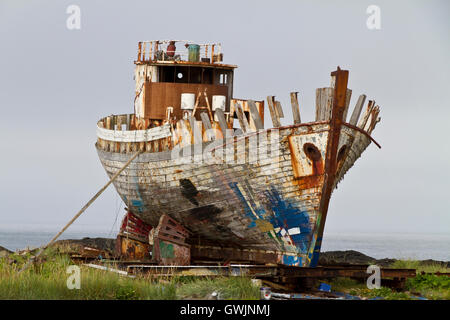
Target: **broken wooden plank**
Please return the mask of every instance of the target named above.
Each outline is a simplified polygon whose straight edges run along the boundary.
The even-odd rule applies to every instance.
[[[364,113],[357,126],[363,130],[364,130],[370,116],[371,112],[375,105],[375,101],[370,99],[367,107]]]
[[[327,121],[331,119],[332,106],[333,100],[333,95],[334,93],[333,88],[328,87],[326,88],[317,88],[316,91],[316,121]]]
[[[278,117],[279,118],[284,118],[284,113],[280,102],[279,101],[275,101],[275,109],[277,113]]]
[[[366,130],[370,135],[374,129],[376,125],[381,119],[382,118],[378,117],[380,110],[379,106],[377,104],[372,110],[371,112],[370,121],[368,121],[368,124]]]
[[[207,141],[211,141],[215,139],[215,136],[213,131],[212,130],[211,121],[207,113],[206,112],[202,112],[200,115],[202,120],[203,126],[204,127],[207,139]]]
[[[299,108],[298,97],[298,92],[292,92],[290,93],[291,101],[292,111],[294,122],[294,124],[300,124],[301,122],[300,112]]]
[[[178,124],[179,128],[179,135],[181,138],[181,146],[186,146],[192,144],[192,137],[190,132],[189,129],[188,129],[185,121],[188,121],[184,119],[180,119],[177,124]]]
[[[196,119],[192,116],[191,115],[188,119],[193,136],[194,140],[194,144],[197,143],[201,143],[203,139],[202,138],[202,134],[199,127],[198,127]]]
[[[236,111],[240,125],[241,128],[244,134],[250,131],[249,125],[246,117],[242,108],[240,104],[237,104],[236,107]]]
[[[228,127],[227,124],[224,114],[223,110],[219,108],[215,110],[215,116],[217,117],[222,134],[224,137],[226,136]]]
[[[111,272],[115,273],[132,278],[136,278],[135,277],[134,275],[129,275],[128,272],[123,270],[111,268],[110,267],[102,266],[96,264],[92,264],[91,263],[87,264],[83,264],[83,265],[88,267]]]
[[[343,116],[343,122],[346,122],[347,115],[351,98],[352,92],[352,90],[351,89],[347,89],[346,93],[346,97],[345,108]]]
[[[277,113],[275,109],[274,97],[272,96],[268,96],[267,98],[269,110],[273,125],[273,127],[280,127],[281,125],[280,120]]]
[[[361,95],[360,95],[358,99],[349,121],[349,124],[357,126],[356,125],[357,123],[361,113],[363,105],[364,105],[366,97],[367,96],[363,94]]]
[[[251,116],[255,125],[255,129],[258,130],[263,130],[264,128],[262,120],[258,110],[254,101],[252,100],[248,100],[248,104]]]

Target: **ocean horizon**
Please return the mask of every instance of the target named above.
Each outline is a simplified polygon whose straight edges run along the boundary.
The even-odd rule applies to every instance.
[[[387,233],[373,232],[338,232],[334,231],[326,232],[325,230],[322,246],[322,252],[331,251],[337,251],[354,250],[377,259],[387,258],[402,259],[423,260],[430,259],[444,261],[450,261],[450,235],[443,233],[438,234],[424,233],[405,233],[391,232]],[[60,227],[45,225],[11,225],[7,226],[0,226],[0,246],[4,247],[12,251],[28,248],[36,248],[45,244],[53,238],[60,229]],[[75,227],[71,226],[58,240],[69,239],[81,239],[86,237],[93,238],[99,237],[108,238],[115,238],[119,230],[114,227],[107,229],[101,229],[90,226],[80,225]]]

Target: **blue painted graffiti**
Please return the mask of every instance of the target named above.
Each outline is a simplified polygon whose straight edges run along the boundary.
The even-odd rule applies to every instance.
[[[310,265],[312,267],[316,267],[318,263],[320,252],[322,240],[322,237],[318,237],[315,244],[313,254],[312,252],[312,257]]]
[[[257,206],[252,199],[246,200],[239,187],[237,182],[232,182],[228,184],[241,201],[244,208],[245,215],[253,221],[248,226],[249,228],[256,227],[256,220],[261,219],[268,221],[272,224],[274,228],[280,228],[277,235],[281,237],[283,232],[288,232],[290,229],[298,227],[300,229],[300,233],[290,235],[291,238],[299,253],[306,254],[311,240],[311,229],[308,213],[300,210],[287,200],[282,199],[278,191],[272,186],[270,190],[265,191],[265,197],[268,201],[268,210],[261,206]],[[298,257],[292,256],[283,256],[283,263],[290,265],[299,265]],[[297,259],[295,262],[293,259]]]
[[[287,255],[283,255],[283,261],[282,259],[283,264],[293,266],[301,266],[302,264],[302,258],[297,256]]]
[[[269,220],[275,228],[284,228],[286,231],[292,228],[299,227],[301,233],[290,235],[290,237],[301,253],[305,253],[308,251],[308,247],[311,237],[311,228],[309,220],[309,216],[306,211],[301,211],[296,207],[293,206],[290,202],[283,200],[275,188],[273,186],[270,191],[266,191],[266,195],[271,204],[271,208],[274,213]]]

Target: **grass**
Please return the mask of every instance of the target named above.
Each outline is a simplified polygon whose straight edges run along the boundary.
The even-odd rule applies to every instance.
[[[243,277],[222,277],[214,279],[209,278],[198,280],[194,280],[179,287],[177,293],[179,297],[183,299],[196,298],[204,298],[210,295],[214,291],[218,293],[220,299],[230,299],[253,300],[260,299],[260,292],[259,287],[253,285],[250,279]]]
[[[30,257],[30,252],[23,255],[15,253],[0,259],[0,299],[64,299],[115,300],[184,299],[208,299],[214,291],[218,293],[220,299],[236,299],[251,300],[260,298],[259,287],[254,285],[249,277],[218,277],[200,278],[191,276],[157,280],[141,277],[133,279],[109,272],[81,266],[81,290],[71,290],[67,288],[67,280],[70,275],[66,273],[67,267],[73,264],[66,252],[71,251],[66,248],[48,248],[41,260],[22,273],[17,273]],[[412,268],[418,271],[417,277],[406,280],[406,292],[397,292],[385,287],[371,290],[367,289],[366,284],[347,278],[337,278],[330,282],[333,291],[342,292],[365,298],[378,298],[399,300],[412,299],[416,296],[421,296],[431,299],[450,299],[450,277],[425,274],[420,273],[450,272],[450,270],[437,263],[431,264],[422,264],[418,261],[410,260],[400,260],[389,266],[395,268]]]
[[[22,255],[12,254],[5,258],[0,258],[0,299],[68,299],[75,300],[79,299],[98,300],[146,300],[153,299],[162,300],[167,299],[171,300],[180,299],[207,299],[213,291],[218,292],[221,299],[260,299],[259,287],[254,286],[249,278],[241,277],[205,279],[192,278],[174,278],[157,282],[148,278],[140,277],[135,279],[104,271],[81,266],[81,288],[71,290],[67,288],[67,280],[70,274],[66,273],[67,267],[73,264],[68,256],[55,249],[50,248],[46,251],[42,262],[34,265],[22,273],[17,273],[30,256],[30,254]]]
[[[391,267],[389,268],[408,269],[416,269],[417,273],[425,272],[426,273],[434,273],[438,272],[445,273],[450,273],[450,268],[447,268],[440,263],[436,262],[430,263],[425,263],[425,264],[420,261],[414,260],[398,260],[389,266]]]

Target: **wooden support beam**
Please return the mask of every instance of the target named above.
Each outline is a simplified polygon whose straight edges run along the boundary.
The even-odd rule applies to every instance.
[[[317,239],[313,251],[313,257],[310,266],[315,267],[317,264],[320,251],[322,238],[328,210],[331,194],[333,190],[334,182],[336,177],[337,163],[337,155],[341,131],[343,114],[345,110],[346,96],[348,80],[348,76],[349,74],[347,70],[341,70],[338,66],[337,70],[331,73],[334,83],[332,99],[331,115],[326,149],[326,153],[324,169],[324,177],[320,201],[318,210],[321,214],[320,219],[320,223],[317,230]]]
[[[273,125],[273,127],[280,127],[281,125],[280,120],[275,109],[274,96],[268,96],[267,98],[269,110]]]
[[[364,104],[366,99],[366,95],[362,94],[363,95],[360,95],[358,99],[349,121],[349,124],[354,125],[356,126],[362,110],[362,108]]]
[[[254,101],[252,100],[248,100],[248,104],[251,116],[255,125],[256,130],[263,130],[264,128],[264,126],[259,112]]]
[[[34,259],[37,259],[43,252],[47,247],[54,243],[59,236],[91,205],[106,189],[130,164],[138,155],[143,152],[139,151],[132,156],[130,158],[111,178],[81,209],[64,227],[61,231],[56,234],[47,244],[40,248],[39,252],[36,255]],[[32,260],[30,259],[23,267],[19,272],[22,272],[28,268]]]
[[[300,124],[301,122],[300,112],[299,108],[298,97],[298,92],[292,92],[290,93],[291,101],[292,111],[294,122],[294,124]]]

